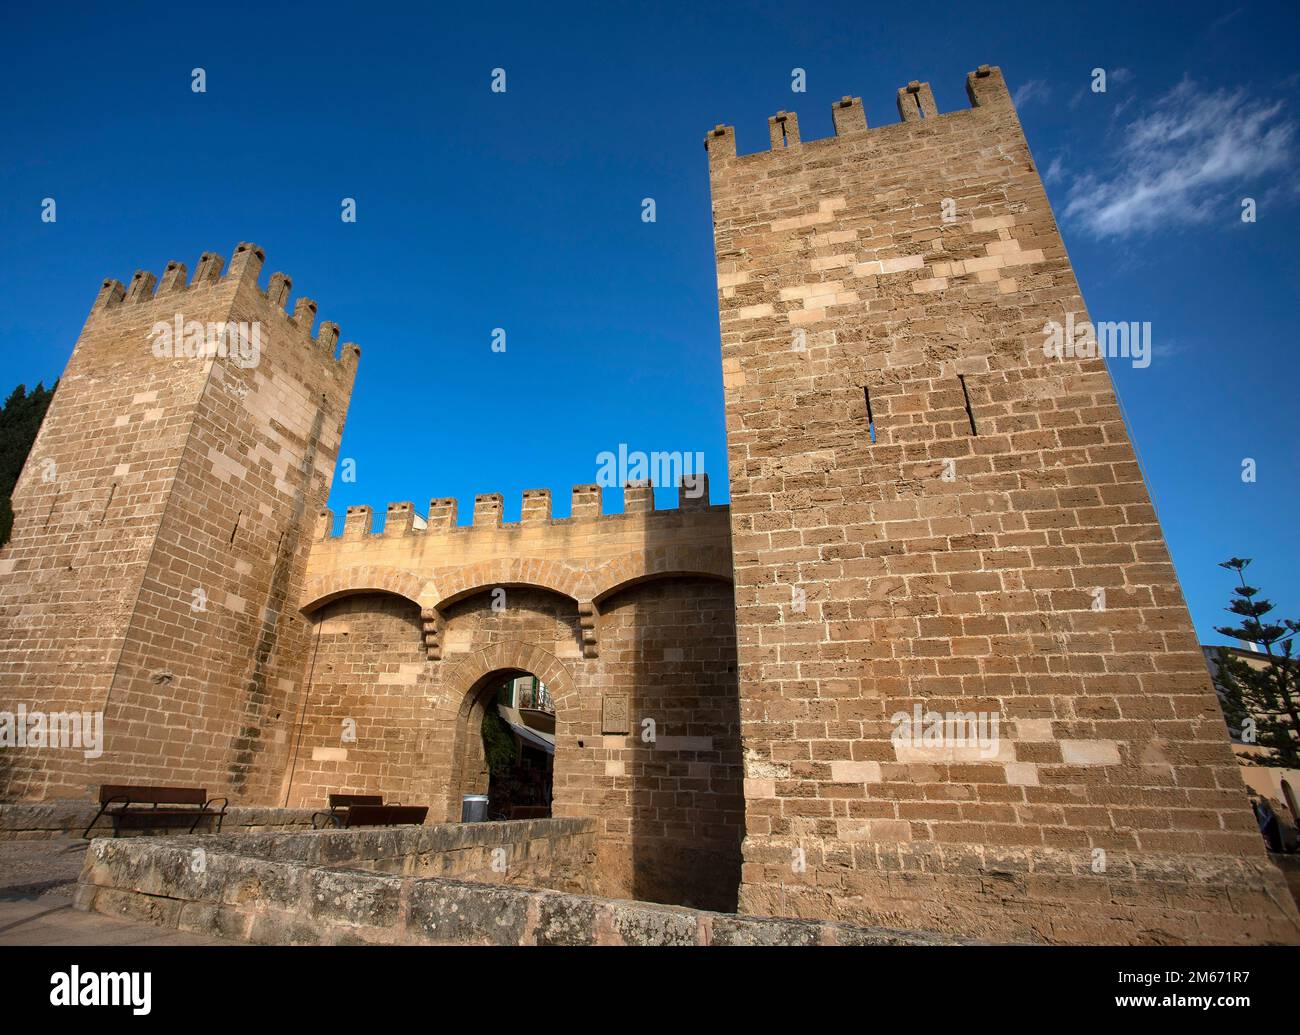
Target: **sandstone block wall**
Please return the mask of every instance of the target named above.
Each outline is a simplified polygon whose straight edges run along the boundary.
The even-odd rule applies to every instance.
[[[104,725],[103,755],[93,760],[76,748],[6,751],[0,793],[11,798],[91,797],[103,781],[203,785],[213,794],[256,795],[249,776],[260,753],[288,749],[280,722],[288,694],[302,671],[306,623],[296,608],[316,513],[327,494],[360,350],[348,344],[336,359],[337,327],[325,322],[313,338],[315,303],[300,299],[291,318],[284,310],[290,280],[276,273],[264,292],[257,283],[263,260],[261,249],[242,243],[223,277],[221,257],[205,253],[190,284],[183,264],[170,263],[156,292],[153,274],[139,271],[128,289],[106,280],[71,358],[16,489],[14,536],[0,554],[0,695],[7,708],[101,712]],[[155,325],[172,325],[242,323],[259,334],[258,356],[159,357]]]
[[[98,841],[88,850],[74,905],[138,921],[265,944],[624,945],[897,945],[950,944],[952,940],[923,933],[854,928],[848,925],[741,917],[575,894],[509,883],[489,867],[486,879],[461,880],[366,871],[420,858],[459,866],[458,858],[494,848],[510,852],[512,865],[566,877],[592,838],[592,821],[548,820],[305,835]],[[194,872],[194,851],[205,851],[203,871]]]
[[[731,491],[747,827],[741,905],[743,910],[927,926],[981,936],[1081,941],[1297,939],[1297,914],[1263,853],[1172,565],[1102,359],[1047,359],[1042,348],[1047,320],[1088,319],[1075,277],[999,69],[985,67],[967,77],[971,109],[939,115],[927,83],[899,90],[901,123],[869,129],[860,98],[835,103],[835,137],[802,142],[794,112],[770,119],[771,150],[737,157],[734,130],[720,126],[706,137],[713,202]],[[924,711],[997,714],[1002,733],[995,754],[894,744],[894,715]]]
[[[595,822],[590,819],[557,819],[553,818],[485,823],[408,825],[385,828],[269,831],[253,835],[168,839],[168,846],[298,865],[365,870],[378,873],[444,877],[488,883],[502,883],[580,893],[601,893],[601,874],[595,863]],[[152,849],[120,850],[111,845],[93,848],[87,854],[85,883],[101,883],[100,875],[144,857],[164,858]]]
[[[650,493],[629,489],[627,513],[602,516],[595,485],[575,488],[574,517],[552,520],[546,490],[526,493],[521,523],[502,524],[499,496],[481,496],[472,525],[457,525],[451,501],[433,500],[425,522],[408,502],[390,505],[384,531],[372,532],[369,507],[350,507],[341,537],[329,536],[333,515],[323,513],[301,603],[312,623],[311,643],[290,737],[293,748],[281,781],[281,802],[294,807],[324,802],[329,792],[381,793],[389,800],[430,805],[432,821],[459,819],[461,795],[488,790],[480,728],[496,688],[511,675],[530,673],[545,681],[557,707],[553,815],[596,819],[600,866],[611,895],[734,909],[742,822],[740,745],[735,680],[734,614],[727,509],[684,494],[678,510],[653,511]],[[643,739],[650,720],[654,741]]]
[[[225,277],[219,256],[204,255],[191,283],[183,266],[103,284],[16,490],[14,539],[0,554],[0,700],[6,708],[102,712],[107,742],[98,760],[74,748],[8,751],[0,759],[0,798],[37,801],[90,798],[101,782],[200,784],[240,805],[322,809],[331,790],[428,805],[433,822],[457,819],[462,794],[487,790],[479,726],[501,681],[526,672],[545,681],[557,706],[554,815],[595,822],[595,856],[608,894],[728,910],[778,914],[940,930],[1007,941],[1298,941],[1300,917],[1259,841],[1194,633],[1103,361],[1043,355],[1043,326],[1088,315],[1000,71],[984,67],[967,77],[971,109],[941,115],[925,82],[899,90],[900,124],[870,130],[859,98],[835,103],[833,139],[803,142],[794,112],[769,119],[770,151],[738,157],[730,127],[709,134],[732,507],[683,490],[677,510],[656,512],[648,486],[628,486],[624,515],[602,515],[599,487],[575,487],[571,518],[553,519],[549,490],[526,492],[519,524],[503,524],[500,495],[478,496],[471,525],[458,524],[455,499],[393,503],[378,534],[368,506],[350,506],[338,538],[326,500],[358,358],[305,298],[286,314],[289,278],[277,273],[260,289],[261,249],[240,244]],[[257,325],[260,361],[161,359],[150,348],[154,325],[176,319]],[[998,718],[992,748],[896,742],[897,716],[916,710]],[[514,902],[527,941],[549,904]],[[597,925],[623,922],[605,906],[577,911]],[[380,911],[399,881],[375,876]],[[136,904],[136,890],[104,889],[105,900]],[[691,921],[688,938],[709,940],[710,923]],[[164,893],[147,910],[181,911]]]

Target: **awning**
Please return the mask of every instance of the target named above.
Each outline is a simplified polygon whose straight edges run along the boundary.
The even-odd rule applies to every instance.
[[[502,719],[522,741],[553,756],[555,752],[554,735],[533,729],[523,723],[517,710],[498,703],[497,710]]]

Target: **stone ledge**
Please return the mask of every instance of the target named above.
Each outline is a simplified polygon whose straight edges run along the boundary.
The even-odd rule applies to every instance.
[[[93,841],[75,897],[75,907],[170,928],[268,944],[613,945],[872,945],[961,944],[963,940],[934,934],[863,927],[824,921],[740,916],[500,883],[383,873],[344,865],[313,865],[299,860],[243,854],[245,849],[272,852],[263,834],[214,838],[188,837]],[[477,841],[481,848],[505,839],[518,846],[548,834],[560,842],[594,837],[594,820],[522,820],[511,824],[475,824],[371,832],[322,832],[309,836],[319,848],[338,841],[337,834],[352,834],[357,855],[404,843],[405,849]],[[194,872],[195,850],[203,849],[201,872]],[[299,842],[304,835],[277,835],[284,842]],[[283,852],[302,851],[305,845],[294,844]]]

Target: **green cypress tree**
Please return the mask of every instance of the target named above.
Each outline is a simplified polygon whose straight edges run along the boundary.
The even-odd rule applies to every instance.
[[[25,385],[20,384],[13,391],[0,409],[0,547],[9,541],[13,523],[12,496],[18,478],[29,454],[54,393],[54,388],[47,389],[39,382],[34,390],[28,394]]]
[[[1258,596],[1260,590],[1245,583],[1244,570],[1252,561],[1234,557],[1219,566],[1237,573],[1241,584],[1233,589],[1233,598],[1227,610],[1241,620],[1237,627],[1215,627],[1219,634],[1258,645],[1267,664],[1255,667],[1220,647],[1217,653],[1218,684],[1224,698],[1224,711],[1230,726],[1242,729],[1242,740],[1267,749],[1267,753],[1249,758],[1253,765],[1300,768],[1300,661],[1293,657],[1294,635],[1300,631],[1300,623],[1285,618],[1279,622],[1265,618],[1274,608],[1273,603]]]
[[[485,755],[489,769],[492,773],[497,774],[508,772],[518,760],[518,751],[515,738],[505,721],[497,713],[495,702],[492,702],[485,712],[482,727]]]

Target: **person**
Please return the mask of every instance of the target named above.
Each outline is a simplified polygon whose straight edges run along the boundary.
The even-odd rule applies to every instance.
[[[1283,851],[1281,829],[1277,816],[1267,800],[1262,798],[1252,801],[1252,806],[1260,831],[1263,836],[1269,851],[1279,853]]]

